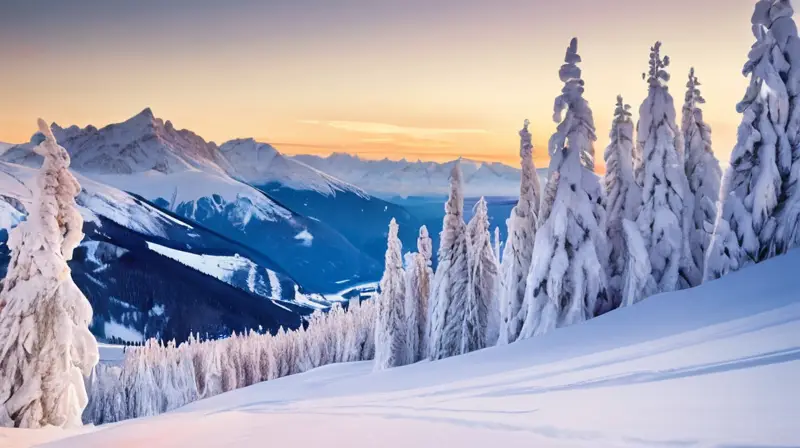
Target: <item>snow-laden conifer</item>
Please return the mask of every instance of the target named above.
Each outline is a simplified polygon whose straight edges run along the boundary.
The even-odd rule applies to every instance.
[[[432,301],[429,347],[429,357],[434,360],[441,359],[463,353],[462,328],[464,322],[469,273],[467,257],[468,239],[463,210],[464,206],[462,175],[459,163],[455,163],[450,178],[450,194],[445,206],[445,213],[438,254],[438,265],[434,278],[431,295]]]
[[[559,122],[556,133],[550,139],[550,176],[542,206],[546,212],[540,216],[541,224],[538,229],[523,307],[525,318],[520,338],[526,338],[546,333],[557,327],[570,325],[593,317],[598,302],[605,300],[607,283],[605,268],[607,261],[607,242],[603,224],[604,214],[598,213],[602,202],[598,177],[582,165],[581,158],[596,139],[591,109],[583,97],[584,85],[578,65],[580,61],[577,39],[573,39],[566,53],[565,62],[558,73],[564,85],[561,95],[555,99],[554,121]],[[566,116],[561,120],[565,108]]]
[[[92,318],[92,307],[73,281],[67,263],[83,237],[82,228],[83,220],[74,201],[81,187],[69,170],[70,156],[56,141],[49,126],[41,118],[37,124],[45,140],[35,149],[44,159],[38,178],[32,209],[27,219],[10,232],[8,243],[11,258],[0,298],[5,305],[0,314],[0,426],[35,428],[51,425],[63,427],[80,426],[82,413],[87,404],[87,395],[83,376],[89,376],[99,358],[97,343],[88,328]]]
[[[499,293],[500,313],[499,343],[504,344],[515,341],[519,335],[522,324],[521,310],[526,288],[527,276],[530,268],[538,222],[539,205],[541,198],[541,185],[534,165],[532,137],[528,129],[529,122],[526,118],[523,128],[520,132],[520,154],[522,170],[519,201],[512,211],[507,223],[507,239],[502,257],[503,262],[501,268]]]
[[[685,242],[685,225],[686,201],[689,197],[688,184],[684,168],[682,153],[682,138],[676,122],[674,103],[666,85],[670,77],[666,70],[669,65],[669,57],[661,58],[661,43],[657,42],[651,49],[649,71],[645,74],[648,85],[648,95],[641,105],[637,127],[637,143],[642,159],[642,198],[637,223],[649,254],[653,281],[659,292],[669,292],[693,283],[680,275],[692,276],[695,271],[690,265],[692,260]]]
[[[800,41],[793,17],[794,11],[789,0],[768,2],[762,1],[757,4],[753,20],[754,26],[760,28],[768,37],[766,41],[771,53],[762,55],[761,64],[752,69],[751,86],[754,78],[762,77],[760,90],[762,97],[768,94],[771,121],[777,136],[777,154],[778,168],[782,176],[782,187],[778,207],[775,212],[778,227],[770,251],[770,255],[784,253],[800,244]],[[765,69],[771,66],[777,71],[777,77],[772,73],[767,73]],[[761,244],[770,233],[762,232]],[[785,168],[788,159],[791,164],[787,175]],[[777,90],[766,92],[767,88],[771,89],[777,85]],[[771,65],[765,61],[771,58]],[[779,88],[782,82],[785,89]]]
[[[622,97],[618,95],[610,136],[610,143],[604,153],[606,171],[603,181],[606,196],[607,218],[607,230],[610,252],[610,257],[608,273],[610,293],[614,300],[611,306],[619,306],[623,288],[623,276],[628,258],[625,234],[623,223],[626,220],[635,220],[638,213],[638,209],[641,198],[641,192],[635,181],[633,171],[633,124],[630,111],[630,106],[624,103]]]
[[[720,195],[720,211],[706,260],[705,280],[713,280],[729,272],[763,260],[773,253],[785,248],[793,232],[791,200],[785,200],[795,188],[790,178],[794,178],[792,165],[794,148],[798,146],[798,131],[800,120],[797,105],[800,79],[799,66],[791,64],[800,58],[798,47],[796,26],[792,19],[793,11],[789,1],[761,0],[756,3],[751,22],[755,40],[742,73],[750,78],[749,86],[737,109],[743,116],[738,131],[737,142],[731,155],[730,164],[723,177]],[[778,205],[782,207],[780,236],[776,239]]]
[[[428,304],[433,273],[431,268],[432,244],[426,226],[421,226],[417,245],[419,252],[407,254],[405,315],[407,323],[408,334],[409,362],[415,362],[425,358],[427,354],[427,332]]]
[[[405,296],[405,285],[402,255],[402,244],[398,237],[398,226],[396,220],[392,219],[389,228],[388,241],[385,259],[385,269],[381,284],[381,293],[379,297],[378,311],[375,334],[376,355],[375,362],[375,370],[382,370],[403,365],[408,362],[408,357],[406,343],[406,324],[404,316]]]
[[[711,139],[711,127],[703,120],[703,112],[699,105],[706,103],[699,89],[700,84],[693,68],[690,70],[683,112],[681,129],[685,146],[685,167],[691,198],[691,206],[687,216],[689,220],[687,241],[694,263],[698,269],[698,277],[702,276],[705,264],[705,257],[709,247],[716,217],[722,171],[712,150]],[[696,286],[699,280],[693,276],[695,280],[691,286]]]
[[[488,207],[485,200],[482,196],[475,206],[474,214],[467,227],[469,238],[468,262],[469,274],[469,288],[467,294],[465,317],[463,328],[462,351],[466,353],[484,348],[496,342],[499,322],[499,312],[497,308],[495,295],[497,290],[498,272],[498,265],[492,245],[489,227]]]

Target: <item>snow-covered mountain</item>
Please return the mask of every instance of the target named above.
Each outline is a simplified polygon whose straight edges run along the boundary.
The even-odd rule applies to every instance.
[[[297,155],[293,158],[324,172],[357,186],[371,193],[386,195],[424,196],[446,194],[448,190],[448,180],[454,161],[443,163],[401,160],[393,161],[388,159],[378,160],[367,160],[354,155],[342,153],[335,153],[327,157],[311,155]],[[462,158],[460,161],[463,174],[466,194],[473,196],[515,196],[519,193],[520,169],[499,163],[487,163]],[[547,169],[539,169],[540,175],[545,177]]]
[[[73,169],[92,180],[139,196],[161,208],[212,230],[267,255],[293,277],[305,290],[319,293],[336,292],[347,286],[376,280],[380,273],[381,252],[366,247],[385,232],[386,224],[391,218],[388,206],[370,207],[374,199],[359,189],[295,160],[287,158],[268,145],[258,143],[251,139],[234,140],[219,147],[188,130],[178,130],[170,122],[155,117],[149,108],[126,121],[101,128],[90,126],[85,128],[52,126],[55,136],[71,155]],[[350,225],[331,224],[322,219],[333,210],[345,215],[349,212],[341,202],[346,201],[355,210],[379,210],[381,215],[367,220],[356,240],[351,239]],[[12,147],[0,159],[15,164],[38,168],[42,159],[32,150],[43,138],[37,133],[29,143]],[[267,193],[267,188],[284,193],[280,204]],[[314,210],[308,210],[307,203],[315,203]],[[301,203],[292,200],[299,196],[305,197]],[[368,235],[368,244],[360,239]]]
[[[334,194],[338,191],[355,193],[361,195],[365,195],[360,189],[324,173],[297,160],[283,155],[272,146],[268,144],[258,142],[253,139],[237,139],[224,143],[219,149],[230,165],[230,174],[234,177],[253,185],[265,185],[273,183],[278,183],[286,187],[298,190],[309,190],[328,195]]]
[[[147,108],[125,122],[109,125],[100,129],[90,126],[83,128],[72,126],[65,129],[53,123],[52,130],[61,145],[68,149],[72,160],[71,165],[77,171],[85,173],[112,174],[130,174],[151,171],[166,173],[172,173],[195,169],[214,172],[226,172],[229,168],[226,161],[220,154],[215,144],[209,143],[189,130],[176,130],[170,121],[165,121],[154,116],[151,110]],[[30,143],[12,148],[3,157],[5,161],[30,166],[40,166],[41,157],[29,151],[42,140],[42,135],[36,134]]]
[[[119,338],[130,342],[154,336],[183,339],[192,331],[222,334],[259,326],[274,329],[299,325],[300,317],[317,309],[306,304],[304,297],[297,295],[298,286],[276,263],[263,255],[174,215],[163,211],[141,199],[77,174],[82,190],[76,201],[84,220],[85,237],[70,264],[74,280],[88,297],[95,311],[91,330],[99,337],[107,339]],[[5,242],[8,230],[24,219],[31,206],[31,188],[36,179],[36,170],[27,167],[0,162],[0,263],[0,277],[4,276],[9,254]]]

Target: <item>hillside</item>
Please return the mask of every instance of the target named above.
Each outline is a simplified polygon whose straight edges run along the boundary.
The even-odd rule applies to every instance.
[[[201,401],[165,415],[97,428],[82,428],[89,433],[72,438],[75,432],[0,430],[3,446],[24,447],[36,441],[55,440],[46,446],[83,448],[132,445],[211,447],[234,443],[238,446],[261,446],[268,438],[271,444],[293,444],[302,431],[304,444],[312,446],[456,446],[639,447],[643,446],[768,447],[800,445],[800,434],[796,430],[796,416],[800,410],[800,389],[789,387],[800,374],[800,279],[794,274],[800,265],[800,250],[697,288],[653,297],[633,307],[619,310],[583,324],[561,329],[546,336],[432,363],[426,362],[373,374],[371,363],[339,364],[257,385]]]

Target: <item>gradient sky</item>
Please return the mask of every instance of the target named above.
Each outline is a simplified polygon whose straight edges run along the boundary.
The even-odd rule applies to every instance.
[[[749,22],[755,0],[278,0],[0,0],[0,141],[27,142],[39,116],[59,124],[102,125],[123,120],[150,106],[156,115],[219,143],[232,138],[253,136],[288,153],[354,152],[370,157],[442,160],[459,156],[518,163],[518,128],[529,117],[541,165],[547,139],[553,131],[552,104],[561,87],[557,74],[571,36],[578,36],[587,98],[594,111],[599,139],[596,147],[599,157],[606,143],[616,95],[621,92],[636,111],[647,90],[641,74],[647,67],[649,46],[659,39],[673,62],[671,90],[679,110],[689,67],[695,66],[708,102],[704,112],[714,131],[715,151],[725,160],[731,152],[739,119],[734,109],[747,85],[740,71],[753,40]]]

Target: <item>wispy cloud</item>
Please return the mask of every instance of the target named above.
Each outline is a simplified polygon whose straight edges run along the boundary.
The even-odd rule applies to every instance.
[[[456,128],[430,128],[401,126],[392,124],[372,122],[350,121],[331,121],[309,120],[301,120],[300,123],[306,124],[327,126],[332,128],[349,132],[384,135],[405,135],[410,137],[423,139],[435,136],[458,134],[485,134],[489,132],[484,129]]]

